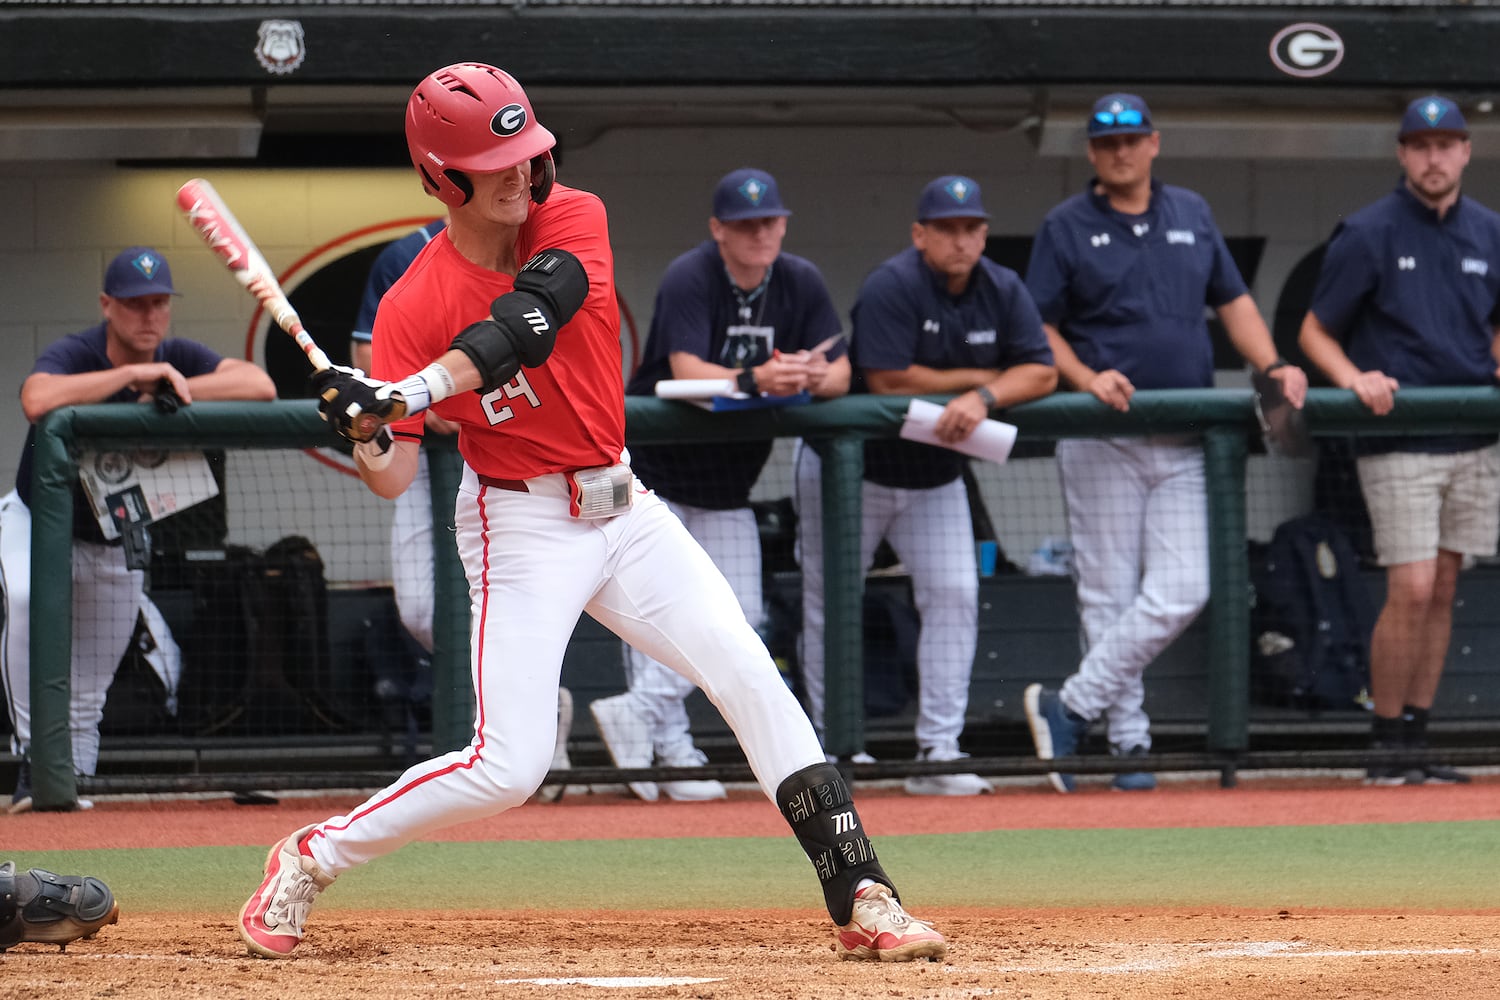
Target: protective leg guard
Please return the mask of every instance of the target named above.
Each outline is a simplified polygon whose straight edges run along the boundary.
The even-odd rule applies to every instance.
[[[93,935],[104,925],[118,922],[118,906],[109,888],[98,878],[83,876],[60,876],[35,867],[18,876],[13,862],[0,863],[0,952],[22,942],[56,944],[63,948],[73,940]]]
[[[873,847],[865,833],[843,776],[833,764],[819,763],[807,767],[787,777],[777,789],[776,802],[820,878],[828,910],[835,923],[841,926],[850,922],[856,888],[861,879],[868,877],[889,887],[896,897],[895,887],[878,862]]]

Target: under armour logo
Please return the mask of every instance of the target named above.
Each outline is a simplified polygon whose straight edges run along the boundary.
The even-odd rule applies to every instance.
[[[1134,233],[1138,238],[1142,237],[1148,233],[1150,229],[1150,224],[1142,222],[1133,224],[1132,228]]]
[[[1413,256],[1399,256],[1397,260],[1397,266],[1399,270],[1408,271],[1416,270],[1416,258]]]
[[[935,334],[940,333],[940,325],[938,321],[930,319],[926,319],[921,326],[924,333]]]
[[[1090,244],[1096,248],[1109,245],[1111,241],[1108,233],[1102,233],[1090,236]]]

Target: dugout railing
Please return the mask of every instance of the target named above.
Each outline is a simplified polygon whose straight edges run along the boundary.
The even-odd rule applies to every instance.
[[[59,409],[38,424],[33,485],[33,570],[31,614],[32,782],[37,808],[56,807],[85,792],[203,789],[243,790],[370,786],[392,779],[400,767],[355,772],[336,763],[316,772],[287,766],[287,753],[335,757],[340,738],[285,736],[274,743],[219,741],[237,765],[232,769],[167,768],[81,779],[74,777],[68,729],[73,484],[80,450],[179,449],[302,450],[329,446],[329,432],[311,401],[262,403],[201,403],[164,416],[150,407],[86,406]],[[1154,755],[1145,765],[1158,770],[1217,770],[1230,782],[1236,770],[1281,767],[1355,767],[1404,757],[1338,749],[1312,753],[1253,751],[1249,743],[1250,698],[1249,569],[1246,551],[1246,462],[1261,435],[1249,390],[1139,391],[1128,413],[1116,413],[1086,396],[1062,393],[1006,412],[1025,440],[1187,433],[1201,436],[1208,475],[1211,595],[1205,614],[1205,691],[1201,749]],[[633,444],[802,437],[824,439],[823,500],[830,530],[825,539],[828,750],[843,755],[863,747],[861,595],[866,583],[857,548],[863,439],[896,435],[909,401],[902,397],[860,396],[804,406],[721,413],[645,398],[627,399],[628,438]],[[1393,413],[1376,421],[1347,391],[1311,390],[1305,413],[1309,429],[1318,436],[1492,431],[1500,427],[1500,391],[1488,389],[1403,389]],[[438,752],[464,745],[472,734],[466,585],[453,546],[438,545],[430,747]],[[987,774],[1039,774],[1059,766],[1018,755],[945,763],[887,762],[850,768],[856,779],[973,769]],[[574,784],[706,775],[742,780],[750,776],[743,762],[717,762],[699,770],[582,768],[551,778]],[[431,453],[433,495],[452,496],[461,470],[456,453],[438,446]],[[1444,750],[1443,759],[1459,765],[1500,762],[1500,745]],[[1066,761],[1064,768],[1092,775],[1126,769],[1117,759],[1089,756]],[[451,532],[451,506],[434,504],[435,537]],[[181,737],[163,741],[191,753],[213,743],[212,737]]]

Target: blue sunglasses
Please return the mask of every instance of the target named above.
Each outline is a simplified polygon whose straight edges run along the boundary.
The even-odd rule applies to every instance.
[[[1109,111],[1102,111],[1094,113],[1094,119],[1105,126],[1121,125],[1128,126],[1140,126],[1143,122],[1143,116],[1141,111],[1136,109],[1127,109],[1117,113]]]

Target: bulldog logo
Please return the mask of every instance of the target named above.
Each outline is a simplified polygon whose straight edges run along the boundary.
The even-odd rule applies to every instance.
[[[258,41],[254,53],[260,65],[270,73],[281,75],[290,74],[303,64],[306,54],[304,31],[299,21],[274,19],[262,21],[258,30]]]

